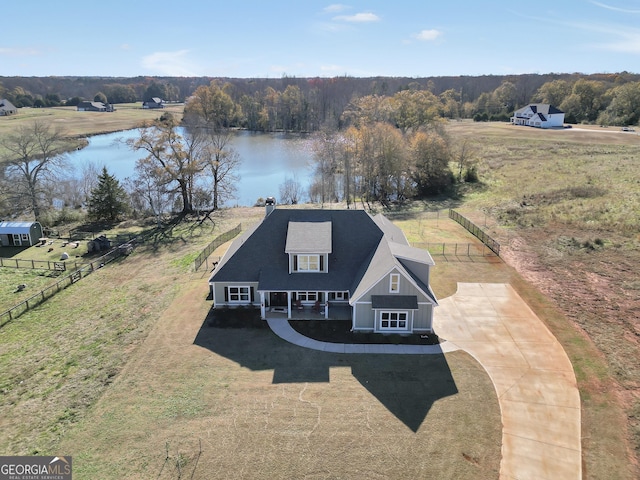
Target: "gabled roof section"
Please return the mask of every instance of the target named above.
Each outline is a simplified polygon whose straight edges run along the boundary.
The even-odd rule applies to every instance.
[[[410,246],[402,230],[382,215],[378,215],[372,219],[383,231],[384,235],[376,250],[358,278],[358,283],[353,286],[351,300],[356,301],[374,286],[386,275],[395,268],[407,278],[412,280],[419,289],[437,305],[437,301],[429,285],[425,285],[411,270],[407,263],[402,260],[423,264],[431,266],[435,264],[428,251]]]
[[[358,273],[376,248],[383,234],[367,213],[361,210],[311,210],[276,208],[256,226],[252,232],[247,232],[233,242],[229,250],[210,278],[209,282],[259,282],[258,290],[296,290],[308,288],[320,290],[350,290]],[[289,274],[289,257],[285,250],[290,222],[295,223],[317,223],[330,222],[332,235],[331,251],[328,255],[328,272],[320,274],[316,273],[303,273]],[[326,226],[318,226],[326,232]]]
[[[0,108],[1,110],[12,111],[16,110],[16,108],[9,100],[5,99],[0,99]]]
[[[433,266],[435,263],[429,252],[424,249],[420,249],[413,247],[392,242],[390,245],[391,253],[398,259],[404,259],[426,264]]]
[[[285,249],[285,253],[332,253],[332,223],[327,221],[325,222],[300,222],[290,221],[288,225]]]
[[[518,114],[523,114],[529,110],[533,113],[536,114],[548,115],[553,114],[561,114],[565,113],[552,105],[540,103],[530,104],[515,111],[514,114],[516,117],[521,116]]]

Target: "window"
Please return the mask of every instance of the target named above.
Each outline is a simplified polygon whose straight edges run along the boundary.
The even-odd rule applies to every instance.
[[[310,255],[297,255],[297,268],[294,270],[305,272],[305,271],[314,272],[320,271],[320,256],[317,254]]]
[[[408,312],[394,312],[382,311],[381,314],[380,326],[380,330],[407,330],[408,326],[407,320],[408,316]]]
[[[228,288],[228,302],[249,302],[250,298],[250,288],[247,286],[233,286]]]
[[[297,292],[296,295],[296,299],[300,301],[314,301],[318,300],[319,296],[318,297],[318,292]]]
[[[27,241],[28,243],[29,239],[29,235],[27,234],[22,234],[22,241]]]
[[[348,300],[349,295],[348,291],[338,291],[336,292],[331,292],[330,295],[330,299],[333,300],[344,301]]]
[[[400,275],[398,274],[391,274],[390,277],[390,293],[397,293],[399,292],[400,282]]]

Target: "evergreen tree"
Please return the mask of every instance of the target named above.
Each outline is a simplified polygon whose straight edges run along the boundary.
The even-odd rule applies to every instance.
[[[127,193],[116,178],[108,173],[106,167],[103,167],[102,173],[98,176],[98,185],[92,190],[90,198],[88,202],[88,213],[91,220],[98,221],[105,220],[103,221],[113,222],[127,213],[129,209]]]

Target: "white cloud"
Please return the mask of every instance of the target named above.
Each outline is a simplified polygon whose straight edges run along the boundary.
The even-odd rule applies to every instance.
[[[589,2],[599,7],[614,11],[625,13],[636,14],[640,14],[640,10],[634,10],[621,8],[609,5],[594,1]]]
[[[380,17],[370,12],[362,12],[364,13],[359,13],[352,15],[341,15],[333,17],[333,21],[339,21],[357,23],[376,22],[380,20]]]
[[[627,27],[622,25],[606,25],[579,23],[570,23],[569,26],[600,34],[604,34],[607,38],[611,38],[613,41],[591,44],[590,48],[597,48],[601,50],[624,53],[640,54],[640,29]]]
[[[186,49],[172,52],[156,52],[142,58],[142,66],[147,69],[170,76],[198,76],[193,67],[187,59],[188,52],[190,51]]]
[[[346,10],[350,8],[349,6],[341,4],[331,4],[323,9],[324,12],[329,13],[333,13],[340,12]]]
[[[38,49],[29,47],[0,47],[0,55],[9,56],[35,56],[41,54],[41,53]]]
[[[427,30],[423,30],[417,34],[416,33],[415,38],[421,41],[431,41],[435,40],[442,35],[442,32],[438,30],[434,29],[431,29]]]

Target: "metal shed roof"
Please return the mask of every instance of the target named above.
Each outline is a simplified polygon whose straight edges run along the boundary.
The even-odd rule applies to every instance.
[[[0,234],[11,234],[15,233],[17,234],[26,233],[30,233],[32,225],[39,223],[37,222],[26,222],[8,221],[0,222]]]

